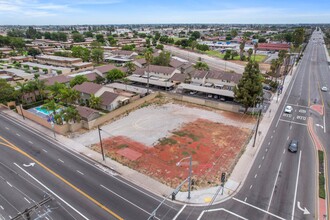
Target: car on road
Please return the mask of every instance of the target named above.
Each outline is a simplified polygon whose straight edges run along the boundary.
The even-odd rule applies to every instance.
[[[290,114],[292,113],[293,109],[293,107],[288,105],[287,107],[286,105],[284,112]]]
[[[291,141],[289,145],[288,148],[289,151],[294,153],[298,151],[298,141],[294,139],[292,140]]]
[[[328,91],[328,88],[325,86],[324,85],[321,89],[321,91],[326,92]]]

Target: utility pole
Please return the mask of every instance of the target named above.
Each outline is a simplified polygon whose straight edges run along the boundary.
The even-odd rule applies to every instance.
[[[260,121],[260,117],[261,117],[262,110],[260,109],[259,111],[257,123],[256,128],[254,139],[253,143],[253,147],[255,147],[256,140],[258,131],[258,129]]]
[[[190,155],[189,162],[189,177],[187,178],[189,178],[188,182],[189,180],[188,185],[188,197],[186,198],[190,199],[191,198],[190,193],[191,195],[191,182],[192,178],[191,180],[192,170],[192,155]]]
[[[98,126],[98,130],[100,143],[101,150],[103,161],[105,161],[105,158],[104,151],[102,143],[101,132],[99,131],[103,130]]]

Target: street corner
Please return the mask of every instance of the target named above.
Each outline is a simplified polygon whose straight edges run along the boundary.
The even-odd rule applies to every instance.
[[[323,105],[312,105],[310,108],[321,115],[325,114],[324,113],[324,110]]]

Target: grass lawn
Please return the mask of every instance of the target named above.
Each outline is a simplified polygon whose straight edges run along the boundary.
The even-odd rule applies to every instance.
[[[183,38],[175,37],[176,36],[172,37],[174,40],[174,42],[177,42],[179,40],[186,39],[188,38]]]
[[[223,54],[217,51],[206,51],[205,53],[210,56],[217,57],[221,59],[223,59],[225,54],[223,52]],[[256,55],[255,58],[255,60],[259,63],[264,61],[267,56],[265,55]],[[235,58],[234,56],[234,60],[240,60],[240,56],[236,56]],[[252,55],[252,59],[254,59],[254,55]]]

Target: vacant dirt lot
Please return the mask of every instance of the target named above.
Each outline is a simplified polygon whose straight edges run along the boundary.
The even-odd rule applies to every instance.
[[[115,125],[109,123],[108,127],[115,126],[117,135],[109,136],[103,140],[103,145],[108,156],[140,172],[148,175],[170,186],[175,187],[188,176],[189,161],[188,157],[192,154],[193,162],[193,178],[195,183],[194,188],[209,186],[218,184],[221,173],[231,171],[247,140],[255,123],[254,119],[248,116],[232,113],[220,111],[214,112],[198,108],[191,108],[184,106],[170,103],[162,106],[150,106],[143,108],[131,113],[130,115],[115,122]],[[92,146],[95,150],[99,151],[99,144],[96,140]],[[175,164],[184,158],[187,158],[182,161],[179,167]]]

